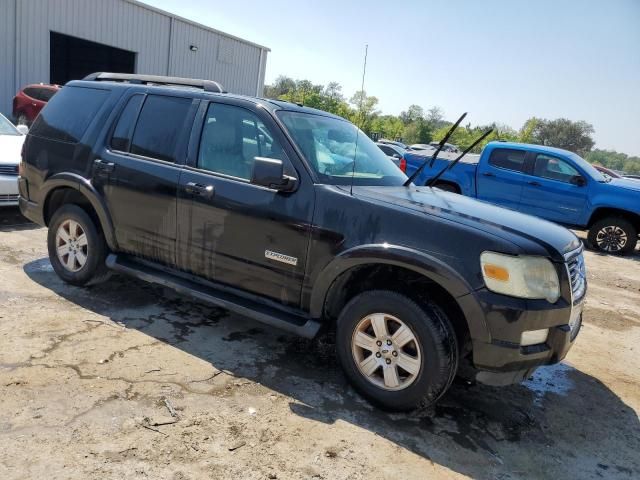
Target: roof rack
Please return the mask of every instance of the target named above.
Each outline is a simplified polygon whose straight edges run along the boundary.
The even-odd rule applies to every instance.
[[[122,73],[96,72],[86,76],[83,80],[88,81],[116,81],[137,84],[169,85],[194,87],[203,89],[204,91],[218,93],[226,93],[222,85],[216,81],[197,79],[192,79],[177,77],[150,75],[128,74]]]

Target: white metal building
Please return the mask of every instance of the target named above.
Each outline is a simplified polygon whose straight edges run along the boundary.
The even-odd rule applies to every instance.
[[[134,0],[0,0],[0,112],[11,115],[13,97],[20,88],[31,83],[64,83],[95,71],[106,71],[177,76],[217,80],[230,92],[258,96],[262,95],[268,48],[193,22]]]

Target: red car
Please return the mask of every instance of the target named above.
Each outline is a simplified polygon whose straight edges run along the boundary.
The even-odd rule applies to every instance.
[[[13,116],[17,124],[30,125],[53,95],[59,91],[61,87],[57,85],[41,84],[33,84],[22,88],[16,95],[13,100]]]

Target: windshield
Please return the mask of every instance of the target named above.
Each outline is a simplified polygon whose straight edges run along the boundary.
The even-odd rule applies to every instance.
[[[19,131],[14,127],[12,123],[3,116],[0,113],[0,135],[21,135]]]
[[[344,120],[313,114],[280,110],[277,114],[282,121],[309,164],[319,176],[322,183],[337,185],[356,185],[365,186],[401,186],[407,178],[404,174],[385,154],[379,147],[354,125]]]

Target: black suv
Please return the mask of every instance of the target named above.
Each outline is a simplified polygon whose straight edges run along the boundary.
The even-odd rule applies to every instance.
[[[74,285],[87,285],[105,278],[110,270],[158,283],[296,334],[312,338],[322,329],[335,328],[337,354],[349,380],[370,401],[386,409],[405,410],[437,401],[459,372],[495,386],[524,380],[537,366],[558,362],[566,355],[580,328],[586,285],[581,241],[564,227],[448,192],[405,184],[407,178],[366,135],[349,122],[328,113],[285,102],[227,94],[216,82],[175,78],[101,73],[67,84],[42,111],[26,138],[19,182],[21,211],[32,220],[48,227],[48,247],[51,264],[61,278]]]

